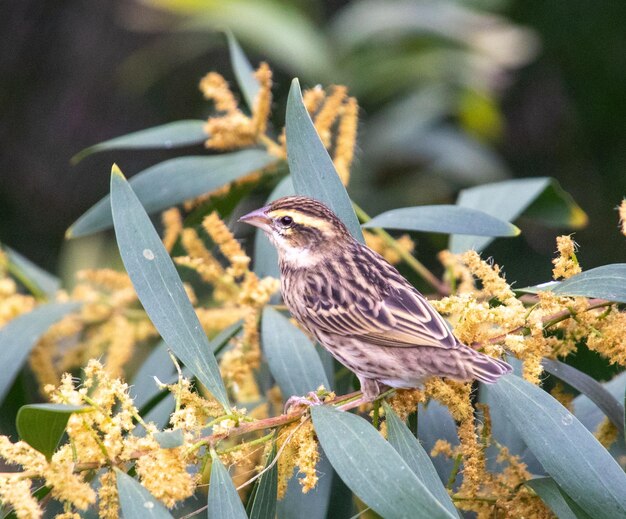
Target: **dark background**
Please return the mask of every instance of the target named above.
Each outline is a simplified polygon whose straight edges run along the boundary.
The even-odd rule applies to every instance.
[[[77,166],[70,166],[70,157],[85,147],[122,134],[179,119],[205,117],[210,110],[197,91],[197,80],[210,69],[231,77],[223,36],[212,31],[171,37],[173,16],[129,0],[91,2],[84,0],[49,2],[23,0],[2,3],[0,15],[0,240],[46,268],[57,273],[65,228],[107,192],[110,166],[115,160],[129,176],[171,155],[163,151],[109,152],[89,157]],[[589,226],[574,235],[581,248],[579,257],[584,268],[624,261],[626,239],[618,233],[616,207],[626,192],[626,30],[626,3],[618,1],[591,2],[575,0],[545,2],[518,0],[507,2],[470,2],[476,9],[497,11],[504,18],[532,29],[540,42],[539,52],[528,64],[512,72],[507,87],[493,96],[505,123],[499,137],[488,142],[515,177],[554,176],[589,215]],[[547,280],[557,230],[528,229],[525,239],[497,243],[489,252],[505,267],[510,279],[528,283]],[[281,121],[286,87],[297,71],[272,60],[272,53],[261,45],[255,47],[240,30],[237,35],[254,64],[266,57],[276,70],[276,120]],[[313,25],[321,30],[350,2],[304,2],[296,4]],[[414,181],[396,173],[396,168],[383,168],[367,176],[368,188],[383,193],[387,185]],[[472,182],[453,182],[431,194],[426,180],[421,197],[412,203],[452,202],[456,191]],[[390,101],[383,96],[359,96],[365,132],[371,115]],[[368,199],[362,186],[354,195],[361,204],[373,212],[394,207],[393,197],[381,197],[377,204]],[[417,252],[428,265],[441,241],[424,239]],[[362,161],[368,150],[361,150]]]

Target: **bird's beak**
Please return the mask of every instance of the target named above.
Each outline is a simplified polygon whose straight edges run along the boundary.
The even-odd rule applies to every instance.
[[[270,207],[266,206],[255,210],[241,217],[237,220],[257,227],[263,230],[268,231],[272,228],[270,226],[271,220],[266,213]]]

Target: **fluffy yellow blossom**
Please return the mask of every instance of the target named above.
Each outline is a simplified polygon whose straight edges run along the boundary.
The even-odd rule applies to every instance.
[[[114,470],[109,470],[100,477],[100,486],[98,490],[98,511],[100,519],[116,519],[120,517],[119,510],[119,501],[116,483],[116,476]]]
[[[350,168],[353,162],[355,149],[358,123],[358,106],[355,97],[349,97],[342,109],[339,126],[336,139],[335,150],[333,161],[340,179],[344,185],[348,185],[350,177]]]
[[[88,482],[84,478],[84,474],[79,474],[74,472],[75,465],[73,458],[72,448],[68,443],[57,451],[53,456],[50,464],[44,473],[47,485],[51,487],[51,493],[54,498],[61,501],[69,503],[76,508],[80,510],[85,510],[96,501],[96,494]]]
[[[302,477],[298,478],[304,494],[315,488],[318,480],[317,472],[315,468],[319,460],[319,450],[312,423],[309,419],[304,422],[299,422],[286,427],[279,433],[277,445],[279,449],[284,448],[278,459],[278,496],[280,500],[284,497],[289,479],[293,476],[294,467]]]
[[[173,507],[177,502],[192,496],[196,486],[196,478],[187,471],[187,463],[183,452],[185,447],[179,447],[168,449],[160,448],[155,440],[149,453],[141,456],[136,463],[136,471],[142,484],[151,494],[162,502],[168,507]]]
[[[563,278],[568,278],[581,272],[581,269],[575,253],[576,252],[577,244],[572,240],[571,236],[564,235],[557,237],[557,245],[558,257],[552,260],[554,266],[553,273],[554,279]]]
[[[31,494],[31,483],[29,479],[23,478],[17,475],[6,475],[0,476],[0,503],[6,506],[12,507],[18,519],[38,519],[42,517],[43,513],[37,501]]]
[[[476,288],[474,278],[471,271],[465,264],[460,255],[451,253],[449,250],[443,250],[438,255],[439,260],[445,269],[445,278],[452,287],[453,293],[462,294],[469,292],[473,292]]]
[[[326,97],[323,104],[315,116],[314,121],[316,129],[325,147],[329,147],[332,134],[330,129],[339,116],[340,112],[340,108],[346,97],[347,93],[347,87],[340,85],[333,85],[331,94]]]
[[[205,217],[202,223],[204,229],[231,264],[230,273],[233,277],[240,277],[247,271],[250,259],[234,236],[216,212],[213,212]]]
[[[619,207],[619,213],[620,229],[622,234],[626,236],[626,199],[623,199]]]
[[[183,229],[183,223],[181,214],[178,208],[174,207],[167,210],[162,213],[162,221],[164,228],[163,244],[167,251],[171,251]]]
[[[619,434],[618,430],[615,426],[609,419],[605,417],[600,423],[595,432],[594,430],[594,435],[603,446],[608,450],[618,438]]]
[[[401,260],[399,253],[393,248],[387,244],[383,238],[372,232],[365,230],[364,229],[363,234],[367,246],[381,255],[391,264],[398,264]],[[414,243],[408,235],[404,234],[397,239],[396,243],[400,248],[406,252],[411,253],[414,248]]]
[[[237,102],[226,81],[220,74],[214,72],[210,72],[203,77],[200,82],[199,87],[205,99],[214,101],[216,110],[221,112],[230,113],[236,112],[238,108]]]

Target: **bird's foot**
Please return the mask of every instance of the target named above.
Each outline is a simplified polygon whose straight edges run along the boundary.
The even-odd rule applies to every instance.
[[[298,405],[310,407],[313,406],[322,405],[323,401],[320,397],[317,392],[311,391],[305,396],[291,396],[286,402],[284,407],[284,411],[286,414],[289,413],[291,408]]]

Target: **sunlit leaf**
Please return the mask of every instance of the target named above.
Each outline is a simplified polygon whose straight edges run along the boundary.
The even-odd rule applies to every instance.
[[[626,303],[626,263],[606,265],[588,270],[573,276],[563,281],[555,282],[554,281],[534,286],[517,289],[518,292],[537,293],[544,291],[551,291],[560,296],[582,296],[590,298],[597,298],[615,302]]]
[[[226,31],[228,43],[231,64],[239,87],[245,99],[247,105],[250,110],[252,109],[254,102],[260,88],[259,82],[254,75],[254,70],[240,46],[235,37],[231,31]]]
[[[623,436],[624,431],[624,407],[617,399],[598,382],[590,376],[571,366],[557,360],[545,358],[542,362],[544,370],[564,381],[578,391],[585,395],[601,409],[615,426]]]
[[[35,288],[50,297],[54,296],[60,287],[60,280],[23,256],[16,251],[5,245],[1,247],[6,253],[8,257],[10,265],[11,265],[20,272],[19,280],[26,285],[33,284]],[[28,290],[32,290],[32,286],[27,286]]]
[[[264,472],[260,478],[253,497],[249,512],[249,519],[267,519],[276,517],[277,499],[278,463],[275,463],[276,449],[275,443],[267,458],[266,464],[264,468]]]
[[[111,206],[117,242],[125,267],[146,312],[166,343],[200,381],[226,409],[231,409],[215,357],[211,352],[208,339],[186,294],[179,276],[168,254],[140,202],[118,168],[114,166],[111,177]]]
[[[193,156],[176,158],[159,163],[133,176],[129,182],[144,208],[149,214],[160,211],[221,187],[256,170],[264,168],[277,160],[261,150],[245,150],[237,152],[213,156]],[[110,197],[106,196],[87,211],[69,228],[66,234],[68,238],[83,236],[99,231],[110,228],[112,224],[110,204]]]
[[[562,405],[542,389],[514,375],[506,375],[490,388],[496,405],[504,416],[514,425],[525,442],[544,468],[567,494],[591,516],[597,519],[619,517],[626,515],[626,474],[593,435]]]
[[[528,480],[525,484],[534,490],[540,497],[544,503],[546,503],[559,519],[590,519],[592,518],[574,503],[569,503],[562,490],[552,478],[548,477],[539,477]]]
[[[545,177],[520,179],[482,185],[461,191],[457,201],[457,205],[480,210],[503,220],[513,222],[522,214],[538,219],[544,224],[574,228],[580,228],[586,224],[587,218],[582,210],[554,179]],[[488,237],[462,236],[455,235],[450,238],[449,247],[452,252],[459,253],[472,248],[482,251],[493,239]]]
[[[108,140],[82,150],[71,159],[71,164],[76,164],[91,154],[102,151],[117,149],[136,149],[157,148],[168,149],[199,144],[205,141],[208,137],[204,130],[205,120],[182,120],[147,129],[142,130]]]
[[[29,312],[16,317],[0,329],[0,369],[0,402],[2,402],[16,377],[34,346],[42,335],[56,322],[71,312],[80,308],[81,303],[51,303],[40,306]]]
[[[72,414],[88,411],[92,407],[58,404],[29,404],[21,407],[17,415],[16,422],[17,431],[21,439],[46,456],[50,460],[64,434],[67,423]]]
[[[173,517],[163,505],[144,487],[136,480],[117,468],[115,470],[116,481],[119,498],[119,502],[122,514],[125,519],[172,519]]]
[[[384,440],[377,430],[361,417],[326,406],[314,406],[312,410],[313,423],[321,445],[334,468],[346,484],[357,496],[377,513],[388,519],[399,518],[451,518],[456,517],[441,504],[415,475],[407,464],[391,445]]]
[[[231,477],[218,456],[212,456],[212,463],[208,497],[208,502],[207,517],[212,518],[247,519],[247,515],[245,509],[233,484]]]
[[[314,125],[303,103],[298,79],[293,79],[287,103],[286,124],[286,133],[288,162],[294,188],[296,194],[309,196],[326,204],[343,222],[354,237],[363,242],[362,233],[348,195],[337,173],[330,157],[318,135]]]
[[[428,454],[417,439],[400,419],[390,406],[385,401],[384,406],[389,442],[433,496],[437,500],[455,517],[460,517],[447,491],[443,485],[435,468]]]
[[[262,340],[263,350],[271,372],[278,384],[285,399],[293,395],[304,395],[310,391],[314,391],[322,384],[327,390],[331,388],[321,361],[314,346],[305,334],[277,311],[268,305],[263,311],[262,324]]]
[[[428,205],[396,209],[385,212],[373,218],[362,226],[369,228],[379,227],[390,229],[456,234],[467,234],[485,236],[517,236],[520,231],[516,226],[476,209],[472,209],[451,205]]]

